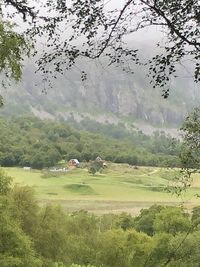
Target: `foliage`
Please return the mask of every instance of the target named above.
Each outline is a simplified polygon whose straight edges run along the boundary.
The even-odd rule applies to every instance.
[[[64,248],[68,246],[68,243],[66,237],[66,217],[62,210],[58,207],[47,206],[42,209],[39,215],[39,222],[37,232],[34,237],[35,239],[35,245],[36,249],[40,254],[44,258],[45,258],[47,262],[65,261],[67,260],[67,256],[65,252]]]
[[[0,24],[0,73],[3,74],[2,86],[5,86],[7,80],[11,80],[14,79],[15,81],[19,81],[22,75],[22,64],[25,58],[25,57],[30,55],[30,44],[24,34],[18,33],[15,28],[15,25],[4,19],[1,19]],[[0,107],[4,104],[2,96],[0,94]],[[1,5],[0,3],[0,9],[1,7],[2,3]]]
[[[31,242],[29,238],[22,231],[16,222],[8,216],[1,213],[0,220],[1,228],[0,233],[1,237],[0,244],[0,265],[3,267],[8,267],[17,266],[26,267],[28,266],[33,267],[37,267],[42,266],[40,260],[39,260],[35,257],[35,253],[31,246]]]
[[[198,82],[200,78],[199,51],[200,47],[199,32],[199,0],[164,1],[150,0],[137,0],[139,1],[128,0],[117,7],[110,8],[109,3],[101,0],[91,0],[87,1],[81,0],[73,0],[69,2],[63,1],[33,1],[31,4],[27,1],[16,2],[11,0],[3,0],[1,5],[12,6],[12,9],[5,9],[1,8],[1,12],[4,17],[8,16],[11,20],[15,20],[21,14],[24,21],[29,21],[29,26],[27,32],[32,38],[38,39],[39,36],[46,37],[47,47],[44,48],[44,52],[38,61],[39,68],[43,73],[45,82],[56,73],[62,74],[64,70],[72,68],[79,58],[83,58],[96,59],[101,57],[105,59],[106,65],[116,64],[122,67],[124,71],[133,72],[132,64],[141,65],[148,65],[149,69],[149,73],[154,86],[158,86],[163,89],[163,96],[167,97],[169,93],[169,86],[171,77],[176,77],[179,66],[189,59],[192,65],[192,76],[195,82]],[[127,44],[127,35],[133,36],[147,28],[153,28],[156,26],[160,32],[165,32],[165,37],[161,41],[157,43],[158,51],[152,57],[143,61],[140,56],[140,47],[134,43],[131,46]],[[63,40],[63,29],[68,28],[68,34]],[[82,79],[85,80],[87,76],[86,72],[82,70]]]
[[[69,267],[94,267],[96,266],[89,265],[85,266],[87,265],[81,265],[73,264]]]
[[[22,266],[39,267],[99,267],[103,266],[108,267],[120,267],[145,266],[149,267],[172,266],[199,266],[199,240],[200,236],[198,227],[200,219],[199,207],[194,209],[192,218],[181,208],[175,207],[153,206],[149,209],[144,210],[135,218],[128,214],[92,215],[85,211],[81,211],[70,213],[65,213],[61,207],[49,205],[42,207],[38,207],[31,188],[25,187],[14,186],[5,194],[0,197],[0,233],[1,237],[0,242],[0,262],[2,267]],[[150,227],[145,227],[147,222]],[[148,232],[148,235],[142,232]]]
[[[100,241],[100,245],[97,257],[98,267],[102,262],[104,266],[114,266],[118,267],[122,266],[126,267],[133,266],[134,263],[137,266],[142,266],[149,251],[149,247],[151,242],[150,238],[144,234],[140,234],[133,230],[125,232],[122,230],[116,229],[118,230],[110,230],[102,234],[102,237]]]
[[[191,112],[189,114],[186,118],[183,124],[181,129],[182,131],[183,140],[181,148],[180,159],[182,168],[180,174],[175,180],[175,184],[173,189],[175,193],[179,195],[189,187],[191,186],[192,178],[192,174],[200,172],[200,108],[198,107]]]
[[[183,141],[181,157],[181,161],[183,165],[184,168],[196,169],[200,169],[200,108],[195,108],[186,118],[181,129],[183,132]]]
[[[41,267],[42,263],[38,257],[37,257],[32,244],[30,236],[29,237],[30,231],[27,236],[22,230],[20,221],[16,217],[13,211],[18,207],[14,203],[13,205],[13,200],[10,194],[11,188],[9,190],[3,191],[3,195],[0,198],[0,237],[1,235],[0,244],[0,266],[5,267],[21,266],[22,267],[30,266],[31,267]],[[9,188],[10,179],[4,176],[4,180],[9,179],[7,184]],[[0,186],[1,192],[4,186],[1,182]]]
[[[88,168],[89,173],[93,174],[93,175],[97,172],[101,171],[101,170],[103,167],[103,163],[99,161],[96,160],[94,161],[90,164],[89,170]]]
[[[154,234],[154,222],[157,215],[158,214],[160,213],[163,208],[164,207],[155,205],[147,209],[142,209],[139,216],[137,216],[134,220],[134,226],[137,231],[141,231],[151,236]]]
[[[154,221],[153,226],[155,230],[155,232],[164,232],[170,234],[175,235],[180,232],[187,232],[190,228],[190,222],[188,214],[185,213],[181,208],[171,207],[165,207],[167,208],[161,210],[156,216]]]
[[[96,266],[90,265],[85,265],[73,264],[69,266],[72,267],[94,267]],[[55,267],[65,267],[67,266],[62,263],[56,263],[52,266]]]
[[[108,3],[101,0],[78,1],[74,0],[69,3],[62,1],[44,5],[46,12],[44,27],[39,26],[34,28],[32,32],[33,35],[46,34],[48,46],[50,50],[45,49],[43,55],[38,61],[39,69],[43,72],[45,80],[56,72],[62,74],[64,69],[71,69],[80,57],[94,59],[102,57],[108,66],[113,64],[122,65],[123,70],[133,73],[132,64],[140,65],[148,65],[149,69],[149,73],[154,86],[158,86],[163,89],[163,96],[167,97],[169,93],[169,85],[171,77],[176,77],[179,64],[184,64],[184,60],[188,59],[192,59],[193,72],[192,75],[194,81],[198,82],[200,73],[199,56],[200,43],[199,36],[199,4],[198,0],[193,1],[187,0],[176,1],[138,0],[139,1],[128,0],[119,6],[111,8]],[[165,36],[156,46],[160,48],[151,59],[141,60],[140,55],[140,47],[136,44],[128,45],[126,40],[127,34],[132,36],[139,32],[143,33],[144,28],[153,28],[156,26],[160,31],[165,32]],[[68,36],[63,39],[63,32],[56,29],[70,28]],[[86,80],[87,74],[82,69],[82,80]],[[49,68],[49,64],[54,66],[53,70]]]
[[[128,163],[132,165],[172,166],[179,166],[178,152],[180,146],[179,142],[174,140],[174,149],[170,144],[173,139],[163,134],[158,138],[157,133],[155,136],[149,137],[140,133],[134,133],[131,139],[125,137],[119,140],[100,134],[94,134],[87,132],[75,130],[66,123],[51,122],[29,117],[31,118],[22,118],[6,120],[1,118],[0,123],[1,132],[0,135],[0,166],[30,166],[39,169],[56,165],[61,160],[67,161],[72,158],[76,158],[80,161],[85,161],[94,160],[99,155],[106,160],[118,163]],[[99,171],[99,163],[92,163],[92,167]],[[163,146],[159,145],[160,149],[158,149],[158,142],[155,140],[163,141]]]
[[[12,211],[13,217],[19,221],[22,229],[26,234],[33,235],[35,228],[38,223],[38,216],[39,208],[36,200],[34,196],[35,194],[33,193],[35,193],[31,187],[27,186],[21,186],[15,185],[13,191],[12,189],[11,195],[13,202],[13,206],[11,207]]]
[[[12,180],[12,178],[8,176],[1,170],[0,171],[0,195],[5,195],[10,191],[10,187]]]
[[[133,228],[134,226],[134,221],[131,215],[126,213],[123,213],[119,216],[118,217],[115,223],[117,227],[118,228],[122,228],[123,230],[127,230]]]
[[[0,40],[1,44],[0,55],[0,72],[5,72],[6,76],[18,80],[21,78],[22,72],[22,64],[21,64],[24,59],[24,56],[29,54],[29,46],[24,36],[17,33],[13,30],[13,26],[9,23],[0,21]]]

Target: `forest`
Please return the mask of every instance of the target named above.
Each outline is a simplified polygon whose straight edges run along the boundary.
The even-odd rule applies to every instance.
[[[87,123],[89,131],[77,130],[65,122],[57,122],[41,120],[33,117],[24,118],[0,119],[0,126],[1,130],[0,135],[0,164],[2,167],[21,166],[29,166],[33,168],[40,169],[57,165],[62,160],[68,161],[72,158],[76,158],[80,161],[85,161],[94,160],[97,156],[101,156],[105,160],[117,163],[127,163],[131,165],[174,167],[180,166],[179,154],[181,145],[180,141],[171,137],[163,132],[155,132],[153,136],[148,136],[139,131],[131,133],[126,132],[123,127],[109,126],[105,126],[89,121]],[[96,128],[96,133],[93,132]]]

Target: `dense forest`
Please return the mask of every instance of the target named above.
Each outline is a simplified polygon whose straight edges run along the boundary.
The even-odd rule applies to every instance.
[[[72,128],[65,122],[60,122],[46,121],[31,117],[24,118],[0,119],[0,126],[1,130],[0,135],[0,165],[8,167],[11,166],[29,166],[39,169],[56,165],[62,160],[68,161],[72,158],[76,158],[80,161],[85,161],[94,160],[97,156],[101,156],[104,160],[120,163],[127,163],[132,165],[167,166],[171,167],[180,165],[179,158],[180,142],[162,133],[156,132],[151,136],[144,135],[140,130],[130,134],[124,130],[123,125],[117,127],[113,126],[102,126],[97,123],[86,121],[89,132]]]
[[[134,217],[125,213],[119,215],[109,214],[98,216],[90,214],[84,211],[74,212],[69,214],[64,212],[61,207],[48,205],[44,207],[39,207],[35,198],[34,193],[32,188],[25,186],[21,187],[17,185],[13,187],[11,179],[2,172],[0,172],[0,210],[1,214],[0,219],[0,249],[1,253],[0,260],[0,266],[9,267],[17,266],[24,267],[84,267],[143,267],[141,266],[153,267],[168,266],[195,267],[199,266],[200,258],[199,250],[200,234],[199,221],[200,223],[200,211],[199,207],[193,209],[190,215],[181,207],[163,206],[155,205],[147,209],[143,209],[138,216]]]

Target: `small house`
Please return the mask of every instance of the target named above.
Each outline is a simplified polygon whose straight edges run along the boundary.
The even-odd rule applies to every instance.
[[[80,163],[77,159],[71,159],[69,162],[69,166],[72,167],[78,167]]]
[[[96,161],[101,162],[103,161],[101,157],[99,155],[96,159]]]

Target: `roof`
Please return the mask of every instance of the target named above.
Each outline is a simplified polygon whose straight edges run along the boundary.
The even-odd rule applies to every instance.
[[[102,161],[101,157],[99,156],[95,159],[98,161]]]
[[[72,159],[69,161],[73,161],[77,164],[81,163],[76,159]]]

